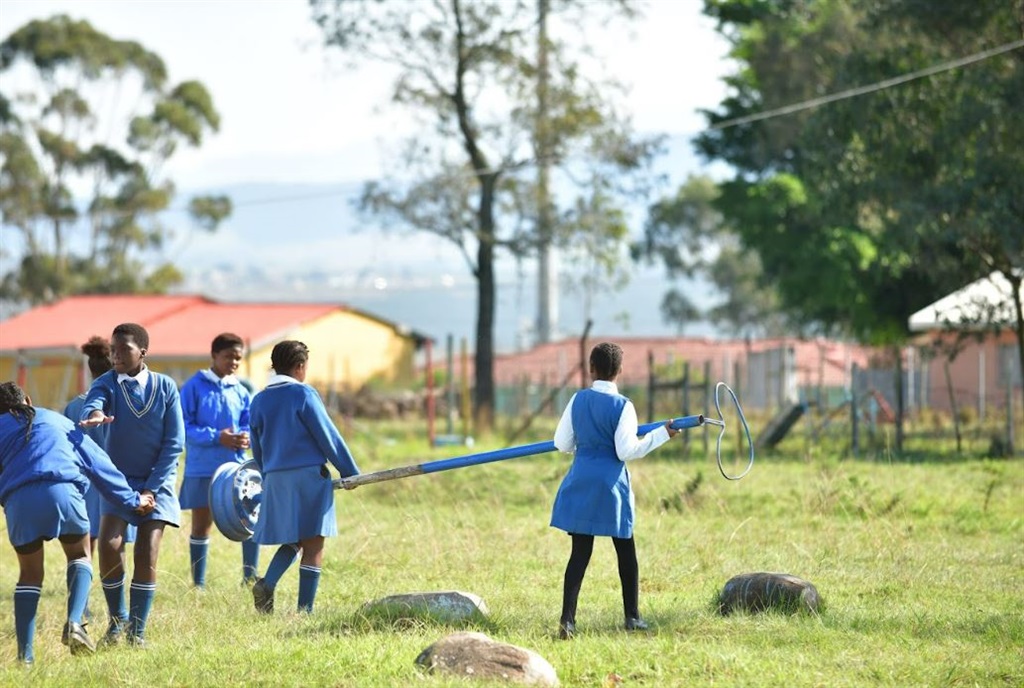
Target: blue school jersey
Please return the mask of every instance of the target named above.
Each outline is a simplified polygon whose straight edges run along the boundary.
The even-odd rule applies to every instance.
[[[168,376],[149,371],[149,380],[141,402],[133,401],[125,387],[117,382],[117,372],[111,369],[93,381],[82,409],[81,421],[85,419],[96,409],[115,419],[110,423],[106,449],[115,466],[140,490],[148,490],[157,493],[162,486],[169,485],[172,494],[175,488],[177,463],[184,446],[184,427],[178,391],[175,382]]]
[[[90,482],[110,501],[130,509],[139,507],[139,495],[129,487],[123,475],[119,472],[105,452],[68,419],[53,411],[37,408],[31,423],[31,431],[26,439],[27,424],[25,420],[10,413],[0,414],[0,505],[4,505],[11,494],[20,487],[38,481],[74,483],[83,495]]]
[[[186,435],[185,478],[208,478],[224,463],[244,460],[245,451],[231,449],[220,444],[219,437],[222,429],[229,429],[234,432],[249,431],[249,421],[251,394],[234,376],[219,378],[209,369],[199,371],[186,381],[180,392],[182,411]]]
[[[618,394],[606,394],[589,388],[577,393],[573,399],[571,415],[576,441],[575,458],[560,486],[552,510],[551,525],[570,533],[627,538],[632,536],[634,520],[634,498],[626,465],[616,454],[615,434],[623,409],[628,402],[627,398]]]
[[[86,397],[86,393],[82,393],[69,401],[64,410],[63,415],[77,425],[81,418],[82,410]],[[101,425],[89,428],[82,428],[83,432],[90,437],[102,448],[106,448],[106,442],[109,431],[109,425]]]
[[[320,465],[330,461],[343,477],[357,475],[359,471],[345,442],[326,410],[316,390],[287,377],[285,382],[275,382],[253,397],[250,418],[253,457],[263,473]],[[284,376],[274,376],[278,380]]]

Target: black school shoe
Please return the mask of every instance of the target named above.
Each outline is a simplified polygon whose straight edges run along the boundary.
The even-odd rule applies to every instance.
[[[274,589],[266,585],[263,578],[258,578],[251,588],[252,592],[256,611],[260,613],[271,614],[274,608]]]
[[[128,620],[112,618],[109,623],[107,631],[100,643],[105,646],[111,646],[119,644],[123,639],[128,627]]]
[[[96,649],[95,645],[88,635],[84,624],[68,621],[64,626],[62,632],[62,643],[68,646],[70,651],[73,655],[94,653]]]
[[[645,631],[649,630],[649,625],[642,618],[636,617],[634,618],[627,618],[625,621],[625,630],[630,631]]]

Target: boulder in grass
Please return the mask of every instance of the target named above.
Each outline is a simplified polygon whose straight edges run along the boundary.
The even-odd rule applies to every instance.
[[[491,681],[504,681],[522,685],[551,687],[560,685],[557,675],[552,665],[537,653],[528,649],[495,641],[483,633],[475,632],[458,632],[442,638],[423,650],[417,658],[415,663],[432,673],[442,673],[447,675]]]
[[[745,611],[749,613],[757,613],[770,610],[792,613],[804,611],[817,613],[821,604],[818,592],[814,585],[810,582],[789,574],[758,572],[738,575],[732,578],[726,583],[719,596],[718,604],[719,612],[723,615],[727,615],[734,611]]]
[[[362,610],[364,614],[383,616],[389,619],[422,619],[427,618],[443,622],[462,621],[486,616],[488,612],[485,602],[475,594],[456,591],[422,592],[392,595],[364,604]]]

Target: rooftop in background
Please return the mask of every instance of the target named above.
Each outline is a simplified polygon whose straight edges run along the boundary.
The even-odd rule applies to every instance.
[[[69,297],[48,305],[36,307],[0,323],[0,352],[12,353],[23,350],[59,350],[76,349],[92,335],[108,336],[119,323],[134,322],[146,328],[153,342],[150,356],[191,356],[208,357],[211,338],[218,332],[233,332],[249,342],[250,347],[257,347],[284,337],[299,326],[335,310],[351,311],[390,326],[421,341],[426,337],[409,331],[398,325],[368,313],[337,304],[281,303],[225,303],[194,295],[89,295]]]
[[[1001,272],[992,272],[991,274],[968,285],[948,295],[910,316],[908,324],[910,330],[916,332],[940,329],[950,326],[982,327],[988,324],[1001,323],[1011,324],[1016,322],[1012,285]],[[1018,299],[1024,300],[1024,284],[1018,290]]]

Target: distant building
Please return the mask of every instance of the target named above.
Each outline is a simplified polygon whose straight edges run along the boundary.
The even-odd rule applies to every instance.
[[[1011,284],[999,272],[993,272],[913,314],[908,321],[910,330],[916,333],[914,355],[911,367],[921,379],[921,394],[920,405],[945,411],[950,411],[950,392],[959,399],[958,407],[975,407],[979,417],[985,417],[987,407],[1005,408],[1008,395],[1015,394],[1017,400],[1022,382],[1016,333],[1013,328],[1016,318]],[[1024,298],[1024,288],[1017,297]]]
[[[852,366],[867,367],[879,349],[825,339],[774,338],[753,340],[682,337],[589,336],[587,343],[588,351],[580,352],[578,339],[570,339],[539,345],[528,351],[495,357],[495,383],[501,387],[530,384],[550,388],[564,385],[573,390],[589,383],[589,376],[580,376],[578,363],[589,355],[589,348],[602,341],[614,341],[624,349],[624,365],[618,381],[620,388],[646,389],[652,370],[664,380],[680,377],[683,366],[688,364],[692,380],[704,380],[705,372],[712,383],[724,381],[742,395],[746,407],[762,409],[775,409],[801,401],[818,401],[817,395],[830,393],[840,398],[849,387]]]
[[[247,342],[247,353],[238,373],[259,391],[271,373],[270,354],[275,343],[287,339],[299,339],[309,346],[311,353],[307,382],[325,394],[357,390],[370,381],[408,385],[416,380],[415,356],[426,338],[396,324],[342,305],[299,303],[225,303],[194,295],[90,295],[69,297],[49,305],[37,307],[0,323],[0,379],[17,380],[39,406],[58,408],[88,386],[89,372],[79,348],[91,335],[109,337],[116,324],[134,321],[148,329],[151,345],[145,361],[154,370],[172,376],[180,385],[197,370],[209,365],[211,340],[221,332],[233,332]]]

